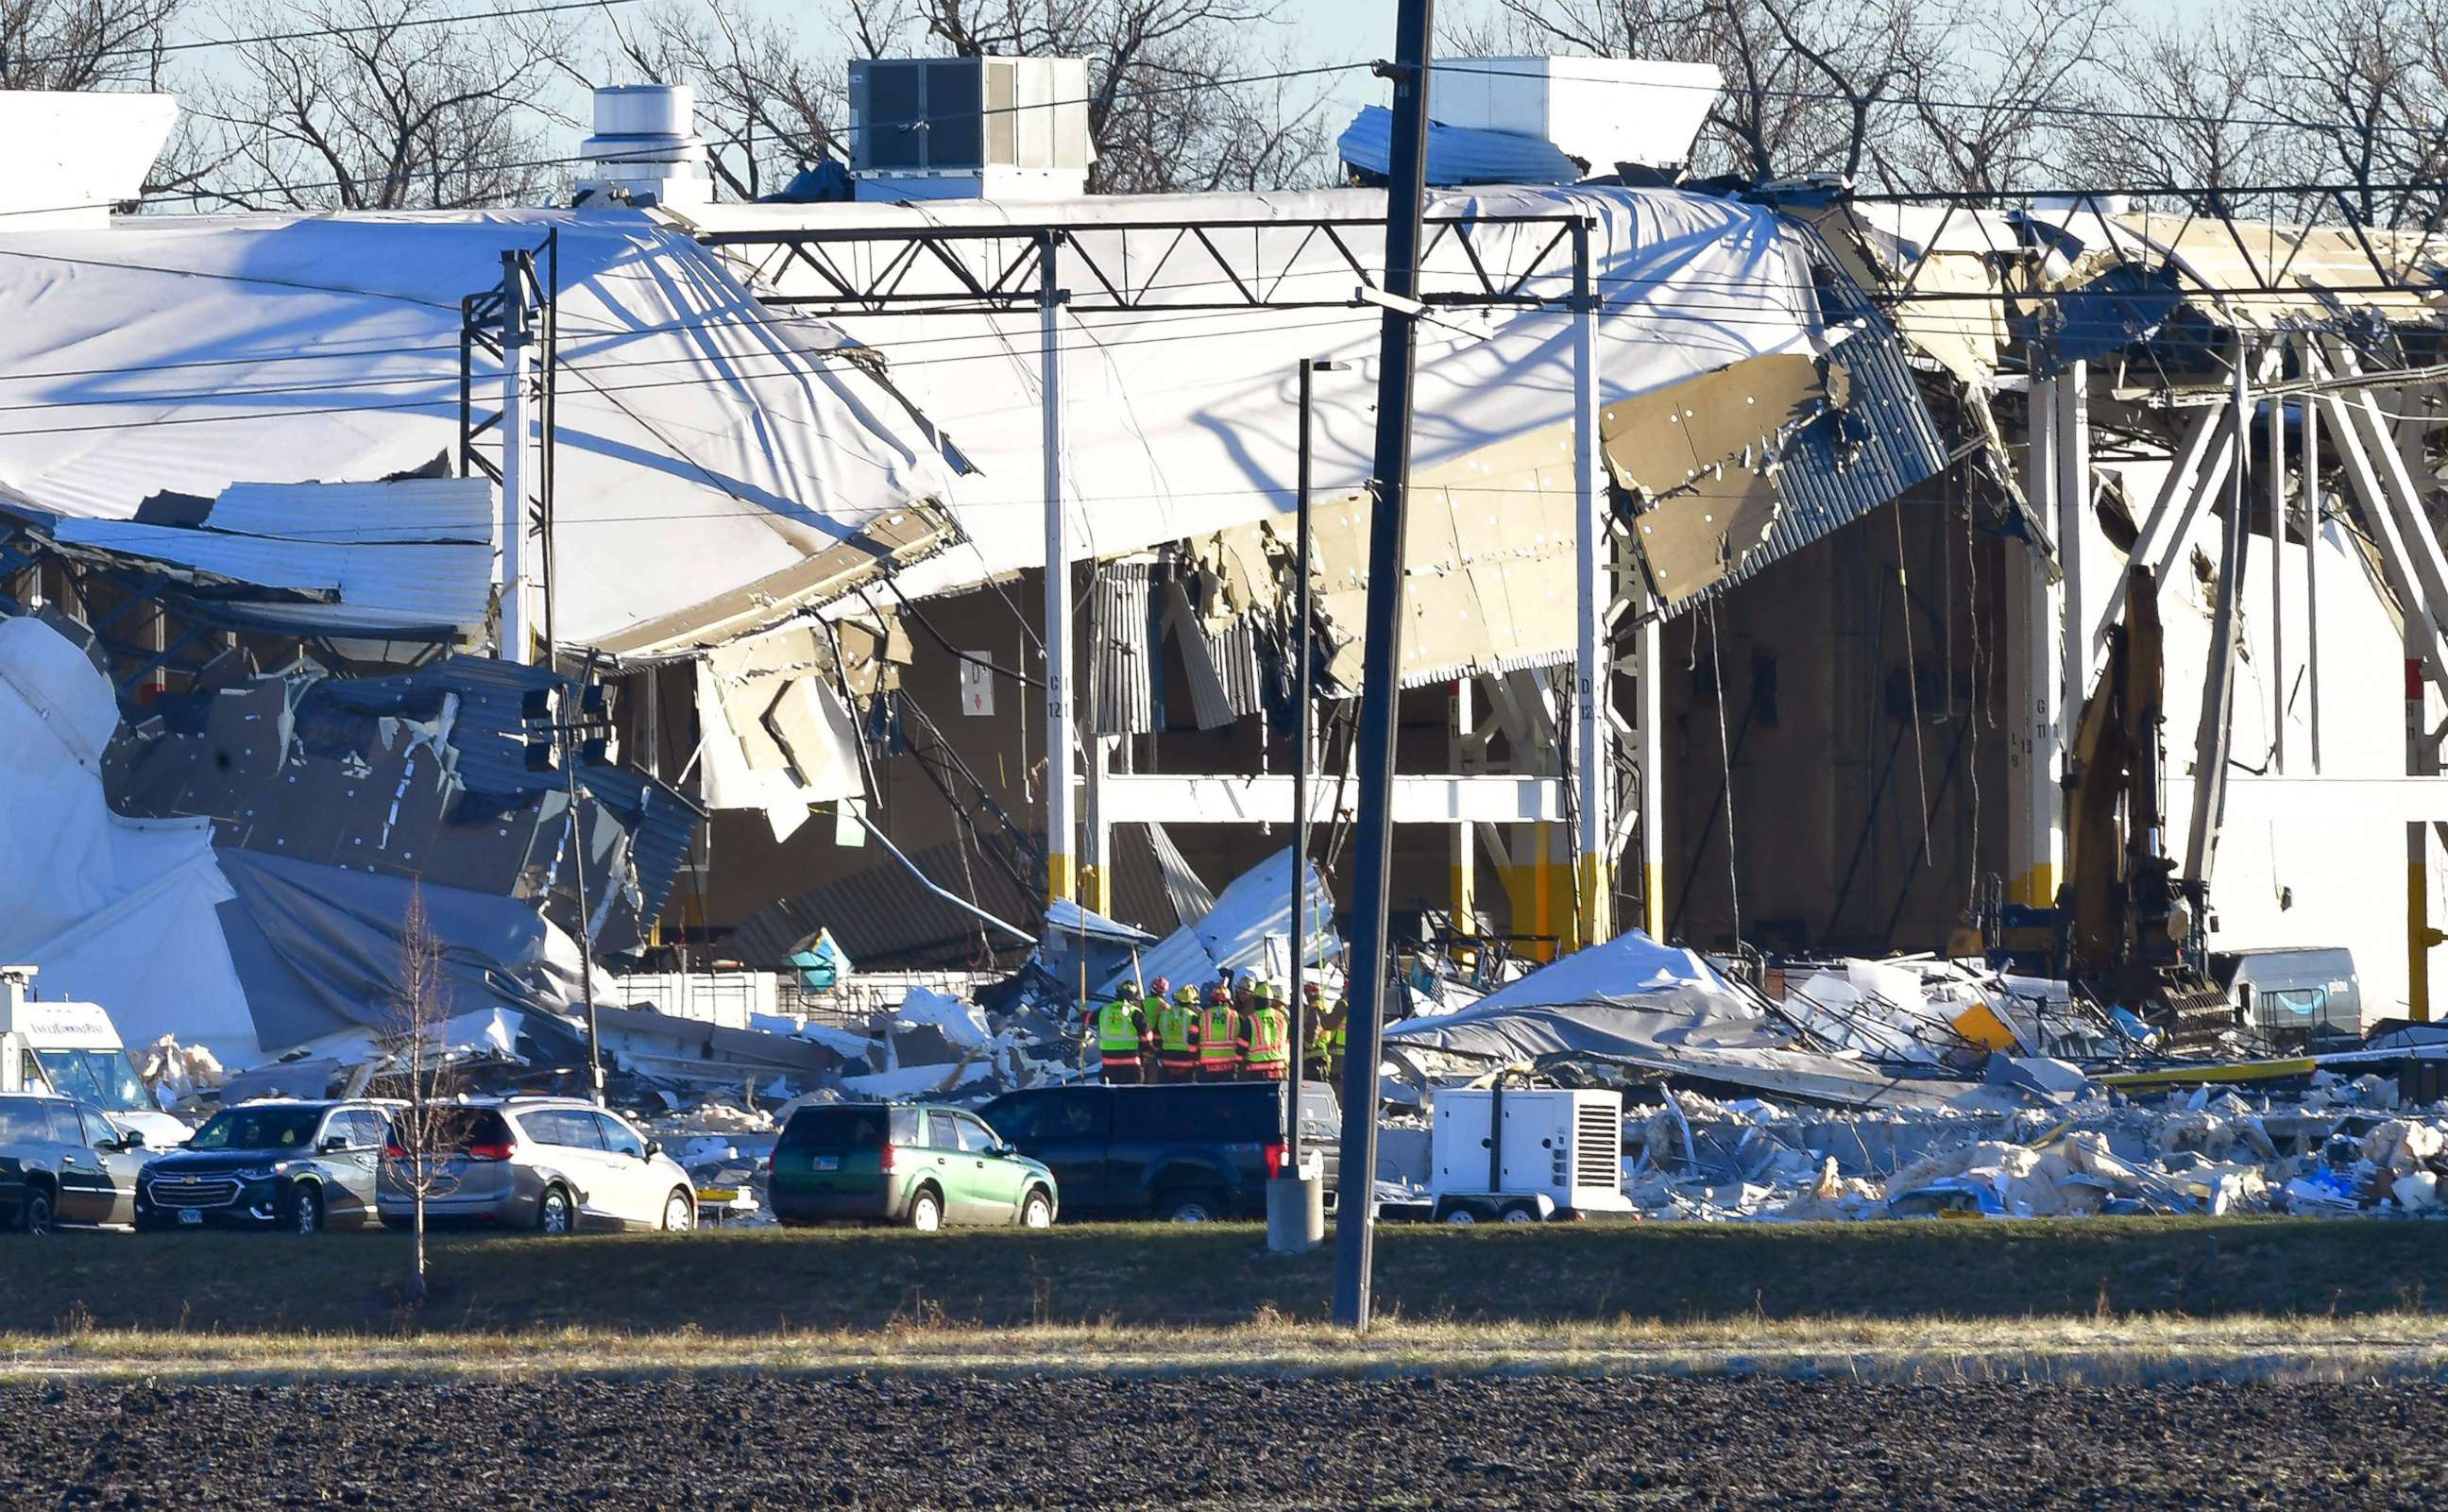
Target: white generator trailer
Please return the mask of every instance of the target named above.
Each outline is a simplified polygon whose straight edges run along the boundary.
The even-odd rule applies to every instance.
[[[1491,1087],[1444,1087],[1432,1094],[1429,1200],[1425,1213],[1410,1215],[1446,1223],[1526,1222],[1634,1211],[1621,1187],[1622,1100],[1618,1091],[1503,1086],[1501,1081]]]

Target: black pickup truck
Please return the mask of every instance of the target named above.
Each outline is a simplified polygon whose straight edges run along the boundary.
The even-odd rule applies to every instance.
[[[1284,1166],[1287,1155],[1282,1088],[1276,1082],[1253,1081],[1181,1085],[1115,1086],[1089,1083],[1015,1091],[985,1104],[979,1113],[1003,1139],[1053,1171],[1061,1188],[1063,1217],[1201,1221],[1265,1216],[1265,1183]],[[1331,1089],[1321,1082],[1302,1084],[1301,1124],[1304,1146],[1321,1153],[1329,1199],[1337,1174],[1340,1110]]]

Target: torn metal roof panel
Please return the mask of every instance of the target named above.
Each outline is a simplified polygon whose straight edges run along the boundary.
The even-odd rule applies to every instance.
[[[1634,538],[1654,591],[1670,615],[1743,581],[1933,477],[1947,466],[1947,451],[1894,333],[1864,304],[1848,335],[1822,360],[1780,355],[1755,358],[1678,389],[1610,409],[1601,417],[1608,459],[1619,484],[1642,502],[1633,514]]]
[[[342,545],[445,543],[494,545],[497,515],[493,486],[482,476],[405,478],[379,482],[339,483],[234,483],[215,499],[203,525],[208,530],[295,541]]]
[[[114,520],[67,519],[51,532],[60,544],[202,575],[225,585],[275,590],[278,596],[220,598],[220,606],[254,622],[314,635],[473,635],[486,625],[491,603],[492,549],[488,544],[369,544],[293,540]]]
[[[2374,318],[2392,325],[2437,326],[2448,302],[2448,260],[2436,236],[2347,226],[2290,225],[2193,209],[2122,211],[2113,205],[2085,201],[2070,206],[2019,212],[2032,236],[2050,253],[2050,283],[2066,290],[2101,284],[2121,293],[2174,294],[2186,310],[2220,329],[2265,332],[2366,324]]]
[[[462,297],[500,286],[504,252],[558,246],[557,604],[564,640],[603,645],[651,626],[645,649],[721,638],[779,619],[838,588],[849,569],[874,561],[862,533],[948,488],[948,467],[907,408],[855,361],[816,353],[750,295],[724,260],[636,210],[582,210],[126,219],[103,231],[17,233],[0,246],[0,400],[51,418],[0,434],[0,475],[33,503],[67,515],[124,521],[161,490],[208,497],[279,462],[316,479],[373,479],[414,470],[459,450]],[[487,358],[475,373],[481,399],[498,394],[501,379]]]
[[[692,206],[690,220],[706,233],[972,231],[1036,222],[1064,227],[1060,278],[1072,288],[1098,288],[1095,268],[1144,280],[1144,302],[1126,312],[1074,309],[1065,318],[1066,487],[1081,552],[1106,558],[1291,513],[1297,467],[1292,371],[1305,357],[1341,358],[1353,370],[1317,382],[1313,481],[1319,505],[1363,488],[1371,462],[1377,310],[1194,308],[1261,287],[1272,297],[1348,302],[1356,280],[1334,240],[1312,227],[1326,218],[1353,258],[1382,266],[1383,193],[1351,189],[1308,193],[1084,198],[1042,202]],[[1426,251],[1424,290],[1438,298],[1479,288],[1481,269],[1519,278],[1523,295],[1560,301],[1570,289],[1570,258],[1551,249],[1560,224],[1502,218],[1588,216],[1598,293],[1601,401],[1654,392],[1760,353],[1807,352],[1822,325],[1807,231],[1763,206],[1671,189],[1506,187],[1431,195],[1430,214],[1487,217],[1467,234],[1442,227]],[[968,542],[901,577],[911,596],[973,584],[1042,562],[1044,539],[1036,310],[834,315],[831,317],[889,364],[893,380],[978,466],[949,495]],[[1573,409],[1571,321],[1558,308],[1447,311],[1418,323],[1417,475],[1567,423]],[[835,291],[807,259],[766,256],[758,268],[782,296],[822,297]],[[899,283],[907,293],[962,297],[948,270],[921,256]],[[847,264],[889,257],[889,247],[829,241],[825,251]],[[1205,241],[1173,228],[1234,221]]]
[[[1769,530],[1765,546],[1728,576],[1728,584],[1738,583],[1934,477],[1947,466],[1947,451],[1893,334],[1879,316],[1867,316],[1832,356],[1846,376],[1846,399],[1830,422],[1807,428],[1776,472],[1788,502]]]

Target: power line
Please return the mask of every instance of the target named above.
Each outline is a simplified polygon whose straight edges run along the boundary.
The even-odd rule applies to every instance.
[[[632,4],[638,0],[564,0],[561,3],[529,6],[514,9],[437,16],[407,17],[392,21],[329,27],[311,31],[269,33],[242,37],[214,38],[58,54],[47,57],[9,59],[15,67],[37,67],[66,63],[83,63],[121,57],[152,57],[161,54],[278,43],[328,40],[336,36],[394,32],[414,28],[496,20],[577,10],[596,10]]]

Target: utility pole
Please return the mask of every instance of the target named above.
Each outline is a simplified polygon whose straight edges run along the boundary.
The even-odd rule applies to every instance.
[[[1404,614],[1404,554],[1410,455],[1418,260],[1422,237],[1433,0],[1400,0],[1395,60],[1374,69],[1394,84],[1387,217],[1385,293],[1409,310],[1387,307],[1381,321],[1380,388],[1372,474],[1364,681],[1360,715],[1353,946],[1348,981],[1349,1011],[1341,1143],[1344,1191],[1358,1197],[1337,1204],[1333,1321],[1358,1332],[1368,1326],[1374,1220],[1373,1183],[1377,1148],[1377,1076],[1387,948],[1391,831],[1390,809]]]
[[[578,765],[582,753],[609,738],[611,728],[602,687],[594,680],[595,655],[590,651],[578,686],[580,708],[577,721],[560,724],[570,836],[573,884],[579,910],[577,941],[581,958],[581,989],[584,1005],[590,1097],[599,1107],[606,1102],[592,962],[592,920],[587,886],[583,831],[580,824]],[[545,271],[536,313],[543,354],[540,378],[538,478],[541,520],[540,539],[544,576],[542,602],[545,668],[558,676],[556,512],[556,401],[558,269],[558,227],[547,232],[545,247]],[[533,258],[522,255],[522,272],[533,276]]]

